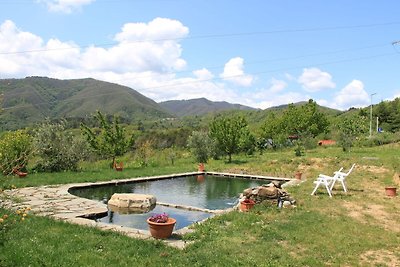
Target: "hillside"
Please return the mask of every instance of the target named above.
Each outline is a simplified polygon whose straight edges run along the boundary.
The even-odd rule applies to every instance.
[[[223,101],[214,102],[209,100],[205,98],[198,98],[200,99],[180,100],[172,100],[163,102],[159,102],[160,106],[179,117],[187,116],[202,115],[209,113],[224,111],[229,110],[257,110],[254,108],[238,104],[233,104]]]
[[[7,129],[14,129],[31,125],[40,121],[47,117],[52,119],[61,118],[84,118],[89,116],[98,110],[108,114],[114,114],[129,121],[164,118],[173,116],[154,101],[142,95],[131,88],[111,83],[90,79],[61,80],[42,77],[28,77],[24,79],[4,79],[0,80],[0,92],[3,96],[2,111],[0,115],[0,126],[2,130]]]

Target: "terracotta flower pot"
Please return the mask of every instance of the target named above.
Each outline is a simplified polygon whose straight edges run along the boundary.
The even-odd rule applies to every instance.
[[[385,187],[385,191],[387,196],[394,197],[397,195],[396,190],[398,188],[394,187]]]
[[[246,199],[246,200],[240,202],[240,210],[243,211],[248,211],[252,209],[254,207],[255,203],[254,201],[250,199]]]
[[[205,171],[205,167],[204,163],[199,163],[198,167],[198,171],[200,172],[204,172]]]
[[[168,218],[168,221],[164,223],[159,223],[153,222],[148,219],[147,218],[148,227],[149,225],[149,230],[151,234],[154,238],[161,239],[165,239],[171,236],[176,222],[176,219],[172,218]]]
[[[302,174],[301,172],[296,172],[295,174],[295,178],[299,180],[301,180]]]
[[[25,177],[26,177],[28,173],[24,172],[18,172],[17,174],[20,178]]]

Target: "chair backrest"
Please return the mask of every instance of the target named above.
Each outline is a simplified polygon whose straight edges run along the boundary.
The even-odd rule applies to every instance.
[[[354,168],[356,164],[353,164],[351,168],[349,170],[345,175],[347,176],[351,173]]]

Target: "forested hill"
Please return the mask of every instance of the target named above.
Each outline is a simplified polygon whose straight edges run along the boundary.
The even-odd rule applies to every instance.
[[[172,100],[158,103],[165,109],[179,117],[186,116],[199,115],[203,115],[212,112],[216,112],[230,110],[257,110],[254,108],[238,104],[233,104],[223,101],[214,102],[209,100],[205,98],[197,98],[199,99],[181,100]]]
[[[88,78],[89,79],[60,80],[43,77],[29,77],[22,79],[4,79],[0,80],[0,93],[3,94],[2,98],[2,111],[0,115],[0,126],[2,130],[20,128],[41,121],[47,117],[52,119],[59,118],[82,118],[89,117],[98,110],[108,114],[114,114],[129,121],[171,117],[170,113],[161,107],[154,101],[144,96],[131,88],[115,84]]]

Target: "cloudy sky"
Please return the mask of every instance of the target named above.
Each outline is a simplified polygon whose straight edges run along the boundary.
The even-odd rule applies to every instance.
[[[44,76],[62,79],[73,79],[90,77],[128,86],[157,101],[205,97],[215,101],[225,101],[263,108],[311,99],[322,105],[343,110],[353,107],[369,106],[371,99],[375,103],[400,96],[400,43],[392,44],[400,40],[400,1],[350,0],[322,1],[318,0],[285,0],[279,1],[257,0],[237,1],[217,0],[0,0],[0,78],[22,78],[28,76]]]

